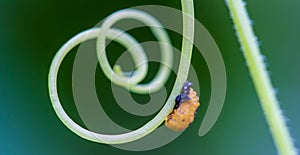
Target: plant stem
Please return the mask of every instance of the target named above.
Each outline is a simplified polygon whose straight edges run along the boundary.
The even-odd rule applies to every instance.
[[[243,52],[248,65],[249,70],[253,80],[256,91],[260,100],[261,105],[268,123],[279,154],[290,155],[296,155],[296,150],[286,124],[275,94],[269,77],[261,55],[260,50],[258,46],[256,37],[254,34],[249,17],[245,8],[245,3],[241,0],[227,0],[228,7],[232,17]]]

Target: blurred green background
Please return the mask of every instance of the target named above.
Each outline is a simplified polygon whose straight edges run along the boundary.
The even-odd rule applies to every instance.
[[[23,1],[19,0],[0,0],[0,88],[0,123],[0,155],[15,154],[115,154],[206,154],[214,155],[225,154],[243,154],[247,155],[258,154],[277,154],[275,147],[256,95],[241,51],[224,1],[220,0],[216,1],[200,0],[195,1],[196,18],[205,26],[214,38],[220,48],[226,67],[228,85],[226,99],[221,115],[212,130],[203,137],[199,137],[197,133],[207,107],[210,95],[209,90],[210,79],[205,62],[200,54],[194,54],[193,62],[201,81],[201,108],[194,124],[174,141],[163,147],[151,151],[139,152],[124,151],[107,145],[90,142],[77,136],[64,126],[55,114],[48,96],[47,79],[49,67],[52,59],[59,47],[78,32],[92,27],[114,11],[139,5],[162,5],[180,9],[180,1],[138,0],[111,0],[107,1],[99,0],[76,1],[66,0],[57,1],[49,0],[40,1],[36,0]],[[247,8],[254,23],[254,29],[259,38],[263,53],[267,58],[268,69],[275,87],[278,91],[278,97],[289,127],[297,146],[299,147],[300,135],[299,109],[300,91],[300,69],[299,52],[300,18],[299,13],[300,1],[294,1],[290,3],[277,0],[273,1],[254,1],[248,2]],[[72,63],[76,53],[74,52],[67,57],[63,63],[59,84],[59,88],[62,93],[62,101],[66,110],[76,121],[80,123],[79,117],[72,101],[71,83]],[[114,121],[120,124],[133,129],[143,124],[153,116],[138,118],[131,116],[122,117],[127,114],[113,104],[102,105]],[[95,83],[102,84],[100,89],[109,86],[107,79],[103,78]],[[180,48],[181,37],[177,36],[172,38],[173,43]],[[114,102],[108,95],[98,94],[108,103]],[[122,118],[128,121],[133,119],[135,123],[124,125]],[[109,54],[111,61],[120,53]]]

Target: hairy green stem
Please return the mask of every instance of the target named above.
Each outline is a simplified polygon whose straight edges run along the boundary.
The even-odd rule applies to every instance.
[[[259,49],[256,37],[253,31],[249,17],[245,8],[245,3],[241,0],[227,0],[228,7],[232,17],[244,55],[248,65],[249,70],[257,92],[263,110],[267,121],[269,125],[272,135],[278,150],[279,154],[286,155],[295,155],[296,151],[290,134],[282,113],[272,86],[271,81],[269,77]]]

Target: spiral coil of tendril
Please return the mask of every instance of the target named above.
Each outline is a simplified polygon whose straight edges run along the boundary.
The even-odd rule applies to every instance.
[[[193,1],[191,0],[182,0],[183,12],[190,16],[190,17],[183,16],[183,37],[182,54],[180,62],[179,73],[172,91],[166,103],[159,113],[150,121],[140,128],[130,132],[116,135],[108,135],[96,133],[88,130],[80,126],[70,118],[64,110],[59,99],[57,89],[57,77],[60,66],[64,58],[71,50],[73,48],[82,42],[92,39],[97,39],[97,53],[100,66],[106,76],[115,84],[124,87],[133,92],[143,94],[155,92],[160,89],[167,80],[170,74],[170,69],[173,64],[173,55],[170,41],[168,36],[162,25],[157,20],[147,13],[137,10],[127,9],[116,12],[106,18],[100,28],[93,28],[82,32],[78,34],[65,43],[59,50],[55,56],[50,67],[48,84],[50,96],[55,112],[63,123],[71,130],[78,135],[86,139],[96,142],[110,144],[119,144],[133,141],[143,137],[151,132],[161,124],[165,118],[173,108],[174,100],[187,78],[190,61],[194,30],[194,22]],[[110,27],[120,19],[135,19],[140,21],[149,26],[154,35],[160,43],[161,55],[161,65],[156,75],[152,81],[146,84],[138,84],[143,80],[147,73],[148,69],[147,59],[144,50],[135,39],[127,33],[121,30]],[[105,48],[105,42],[106,38],[117,42],[127,48],[133,59],[136,69],[130,73],[130,77],[126,72],[122,72],[120,66],[115,66],[113,70],[108,63]]]
[[[100,65],[103,71],[108,78],[114,83],[120,86],[126,87],[131,91],[139,93],[150,93],[159,90],[167,80],[169,76],[173,62],[173,54],[170,41],[168,36],[162,25],[153,17],[143,12],[136,10],[130,10],[129,9],[125,10],[119,11],[111,15],[105,19],[99,30],[99,34],[97,40],[97,51],[99,58]],[[162,53],[161,58],[161,62],[164,64],[160,66],[157,74],[152,81],[146,84],[137,84],[144,79],[147,73],[148,69],[148,61],[142,47],[137,43],[135,39],[128,34],[122,31],[115,29],[111,29],[111,26],[116,22],[121,19],[125,19],[129,18],[141,21],[150,27],[154,35],[160,43]],[[107,33],[110,39],[114,39],[120,36],[125,36],[120,38],[120,40],[116,40],[118,43],[118,41],[125,46],[129,47],[129,51],[135,63],[137,69],[133,72],[133,76],[128,77],[117,74],[112,70],[108,62],[105,50],[105,37]],[[108,32],[112,32],[111,34]]]

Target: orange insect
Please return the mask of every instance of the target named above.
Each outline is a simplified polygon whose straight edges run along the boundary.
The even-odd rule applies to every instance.
[[[197,112],[199,105],[200,107],[199,98],[196,93],[191,87],[192,83],[191,83],[187,81],[183,86],[181,94],[176,97],[174,109],[173,110],[168,116],[165,120],[165,125],[169,128],[174,131],[181,131],[185,129],[193,122],[195,115]]]

